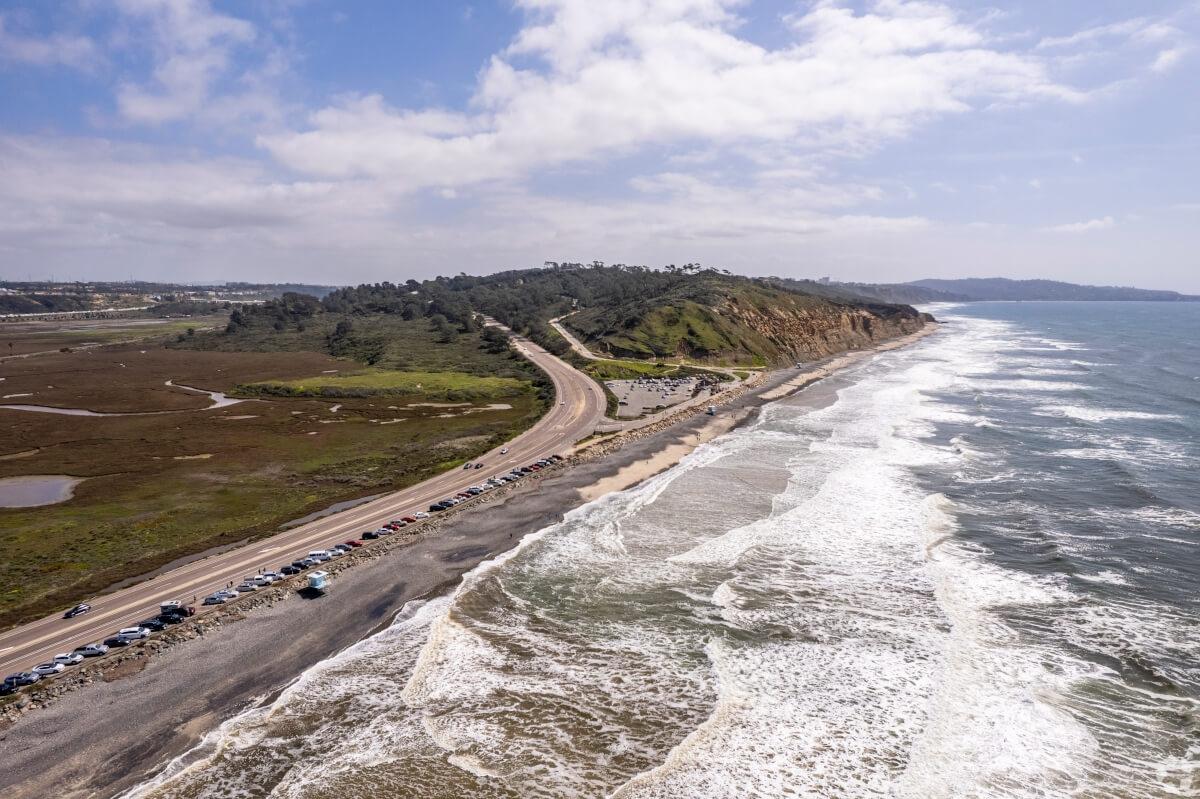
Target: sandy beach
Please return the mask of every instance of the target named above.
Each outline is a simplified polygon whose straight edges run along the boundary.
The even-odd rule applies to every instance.
[[[123,673],[65,695],[0,730],[0,788],[6,797],[83,797],[116,795],[155,773],[167,761],[185,751],[222,719],[275,694],[307,668],[387,625],[408,600],[444,592],[481,561],[512,548],[524,536],[553,523],[574,507],[603,495],[628,488],[676,464],[699,445],[751,419],[764,403],[786,396],[885,349],[903,346],[938,329],[932,324],[916,334],[884,343],[877,349],[843,354],[819,363],[769,374],[732,396],[720,397],[717,415],[709,417],[698,405],[629,434],[599,439],[576,453],[564,467],[550,471],[487,503],[464,509],[405,546],[396,546],[338,574],[329,597],[310,601],[290,592],[274,603],[246,613],[244,618],[131,664]],[[818,404],[828,399],[814,388],[804,400]]]

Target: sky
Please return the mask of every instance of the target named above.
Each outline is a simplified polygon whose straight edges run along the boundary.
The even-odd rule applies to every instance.
[[[932,277],[1003,276],[1200,291],[1200,0],[955,2],[891,0],[472,0],[0,0],[0,278],[304,281],[343,284],[485,272],[565,261],[643,264],[696,263],[747,274],[890,282]]]

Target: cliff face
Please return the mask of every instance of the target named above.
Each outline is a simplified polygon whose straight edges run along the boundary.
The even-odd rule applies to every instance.
[[[587,308],[565,320],[593,350],[618,357],[647,358],[681,357],[709,363],[775,365],[817,359],[919,330],[927,319],[909,306],[834,299],[748,281],[710,281],[685,295],[639,300],[605,308]]]
[[[915,332],[925,325],[928,317],[906,306],[860,307],[828,304],[797,308],[781,305],[767,309],[731,300],[719,312],[761,336],[773,345],[775,359],[802,360],[815,360],[848,350],[864,348],[878,342]]]

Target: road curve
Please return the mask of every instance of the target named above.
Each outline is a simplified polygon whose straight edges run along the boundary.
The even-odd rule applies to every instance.
[[[29,669],[77,646],[102,640],[121,628],[158,614],[159,602],[174,598],[191,602],[269,566],[276,568],[305,556],[308,552],[353,539],[387,521],[425,509],[430,504],[478,483],[561,451],[592,433],[605,412],[605,397],[594,381],[529,340],[513,335],[513,346],[547,373],[555,388],[554,405],[534,426],[508,443],[508,453],[501,455],[498,448],[477,459],[487,465],[483,470],[453,470],[366,504],[212,556],[190,562],[141,583],[90,600],[91,613],[66,621],[58,613],[0,633],[0,676]],[[197,604],[198,615],[211,609]]]

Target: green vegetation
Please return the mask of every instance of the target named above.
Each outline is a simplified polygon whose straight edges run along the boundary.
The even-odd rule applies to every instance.
[[[598,360],[594,361],[585,361],[584,371],[600,380],[629,380],[644,377],[660,377],[677,371],[678,367],[674,364],[641,362],[637,361]]]
[[[238,386],[238,393],[245,395],[342,398],[380,396],[419,395],[423,397],[454,400],[489,399],[518,396],[531,390],[529,381],[500,377],[482,377],[459,372],[424,372],[371,369],[350,374],[325,375],[280,382],[263,382]]]
[[[843,324],[849,314],[864,320],[855,334],[858,341],[872,339],[871,324],[891,330],[920,326],[917,312],[910,307],[865,302],[859,298],[824,296],[704,268],[696,264],[653,270],[641,266],[589,264],[549,264],[549,268],[517,271],[481,277],[460,275],[405,287],[439,308],[469,307],[496,318],[560,356],[568,350],[567,342],[551,330],[547,320],[560,316],[592,350],[618,358],[676,360],[709,365],[759,367],[792,361],[801,354],[847,347],[848,335],[829,342],[822,337],[825,331]]]

